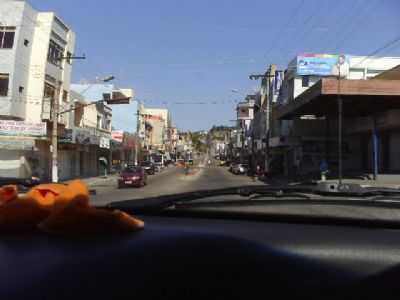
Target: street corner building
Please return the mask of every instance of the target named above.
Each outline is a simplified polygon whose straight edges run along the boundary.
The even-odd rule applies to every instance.
[[[71,77],[73,60],[80,57],[74,56],[75,42],[75,34],[63,20],[52,12],[38,12],[25,1],[2,0],[0,4],[0,176],[23,178],[37,176],[45,180],[56,179],[55,181],[81,177],[104,175],[111,170],[112,152],[112,141],[111,134],[113,113],[110,104],[128,104],[134,95],[133,89],[117,89],[111,84],[97,81],[86,84],[71,84]],[[51,157],[55,149],[57,160]]]
[[[229,157],[233,160],[247,163],[254,169],[260,166],[267,175],[285,178],[319,178],[321,174],[321,165],[327,165],[330,177],[338,177],[340,167],[345,177],[350,177],[377,178],[377,174],[391,176],[400,174],[400,125],[398,121],[400,117],[400,57],[359,56],[355,55],[339,54],[302,53],[294,57],[285,68],[280,70],[272,63],[263,74],[251,76],[261,80],[260,89],[253,95],[247,95],[244,100],[237,105],[237,123],[231,134]],[[342,113],[339,117],[338,99],[342,101]],[[339,135],[339,120],[341,120],[342,130]],[[339,147],[339,136],[342,140]]]
[[[72,62],[71,58],[74,52],[75,42],[75,33],[57,16],[51,12],[39,12],[35,10],[25,1],[14,1],[2,0],[0,4],[0,176],[19,177],[28,177],[35,172],[45,177],[50,173],[50,151],[51,113],[50,109],[55,100],[61,109],[69,108],[70,102],[69,88],[71,77]],[[60,133],[69,126],[69,114],[59,116],[58,120]]]

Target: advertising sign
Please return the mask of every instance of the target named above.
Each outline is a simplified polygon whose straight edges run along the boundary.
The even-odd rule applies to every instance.
[[[100,140],[99,136],[94,135],[89,129],[83,128],[75,128],[74,133],[74,140],[75,140],[77,144],[86,145],[99,145],[100,141]]]
[[[297,56],[297,75],[306,75],[329,76],[338,76],[339,74],[338,63],[341,62],[340,71],[341,76],[347,76],[349,72],[350,64],[350,56],[346,55],[326,54],[321,54],[308,53]]]
[[[13,150],[26,150],[31,151],[35,149],[35,140],[33,139],[0,139],[0,149]]]
[[[42,122],[43,123],[34,123],[22,121],[0,120],[0,135],[7,136],[22,136],[41,137],[46,136],[46,123]]]
[[[58,141],[61,143],[72,143],[74,142],[73,135],[73,130],[71,129],[65,129],[62,135],[58,137]]]
[[[99,143],[99,147],[101,148],[110,149],[110,139],[106,137],[100,137]]]
[[[118,130],[116,131],[112,131],[111,136],[112,136],[112,140],[122,143],[123,141],[123,132],[122,130]]]

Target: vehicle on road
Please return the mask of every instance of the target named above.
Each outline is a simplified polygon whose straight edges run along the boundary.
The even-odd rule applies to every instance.
[[[176,164],[178,166],[184,166],[185,164],[185,160],[181,158],[179,159],[177,159]]]
[[[228,170],[233,173],[234,168],[236,168],[238,164],[239,163],[233,162],[229,165],[229,169]]]
[[[130,186],[137,187],[141,187],[147,185],[147,175],[143,167],[137,166],[131,166],[126,168],[121,172],[119,179],[118,177],[118,188],[128,187]]]
[[[148,175],[154,175],[156,170],[154,169],[156,169],[153,163],[149,161],[145,161],[140,164],[141,166],[145,171]]]
[[[236,175],[242,175],[247,174],[248,170],[248,165],[246,164],[236,164],[232,166],[232,173]]]
[[[161,172],[164,167],[165,167],[164,162],[164,155],[162,154],[152,154],[151,157],[153,163],[155,167],[157,172]]]

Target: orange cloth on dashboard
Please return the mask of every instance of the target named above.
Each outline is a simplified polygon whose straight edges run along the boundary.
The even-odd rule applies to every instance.
[[[0,231],[14,231],[38,228],[43,231],[53,233],[66,233],[70,234],[89,233],[96,233],[125,231],[135,231],[143,228],[144,223],[140,220],[118,210],[112,211],[94,208],[89,205],[89,192],[86,186],[80,181],[73,181],[67,185],[59,184],[47,184],[39,185],[33,188],[26,194],[19,197],[15,186],[7,186],[0,188]]]

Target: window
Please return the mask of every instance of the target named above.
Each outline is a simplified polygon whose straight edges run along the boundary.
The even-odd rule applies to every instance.
[[[63,57],[64,49],[52,40],[50,40],[48,55],[48,62],[49,62],[57,66],[61,66],[61,58]]]
[[[24,46],[28,46],[29,44],[29,40],[25,39],[24,40]]]
[[[5,26],[7,27],[0,27],[0,49],[11,49],[13,48],[15,33],[15,27]]]
[[[53,86],[46,83],[45,82],[44,93],[44,97],[45,99],[49,99],[51,101],[54,99],[55,95],[55,87],[53,87]]]
[[[0,72],[0,96],[7,96],[8,94],[9,78],[9,74],[1,74]]]
[[[63,94],[62,98],[63,102],[68,102],[68,92],[64,90],[63,93]]]
[[[303,76],[302,77],[302,87],[308,87],[310,82],[308,81],[310,81],[310,77],[307,75]]]
[[[19,93],[21,93],[21,95],[24,91],[24,87],[20,86],[19,87]]]
[[[68,51],[66,57],[67,55],[67,63],[71,65],[72,63],[72,58],[71,60],[72,54],[72,53]]]

